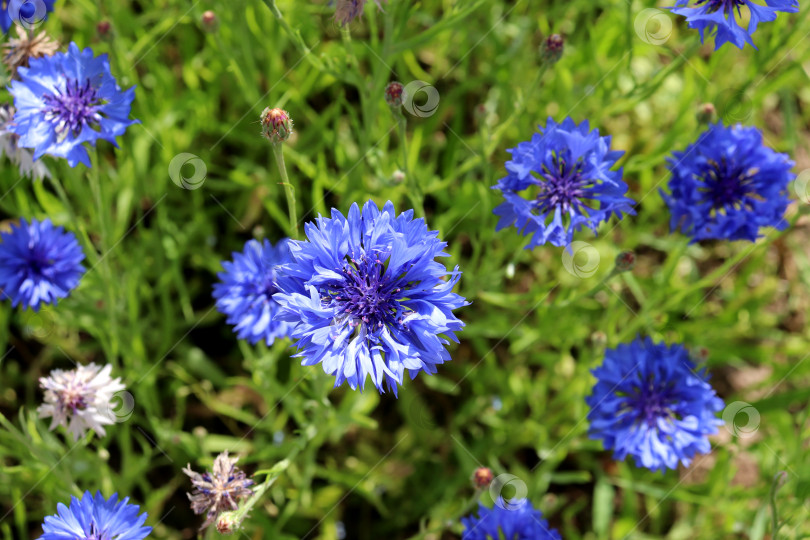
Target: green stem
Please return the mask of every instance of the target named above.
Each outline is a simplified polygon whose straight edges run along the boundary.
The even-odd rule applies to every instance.
[[[290,229],[289,234],[291,239],[298,240],[298,224],[294,189],[289,180],[283,156],[283,143],[272,143],[273,150],[279,170],[284,188],[287,202],[290,225]]]
[[[425,215],[423,204],[423,194],[416,177],[409,169],[408,162],[407,127],[407,121],[400,108],[392,109],[394,113],[397,123],[397,130],[400,141],[400,145],[402,153],[403,167],[403,171],[405,175],[408,194],[417,217],[424,217]]]
[[[257,471],[255,475],[266,474],[264,482],[253,489],[253,493],[247,500],[240,504],[238,509],[221,514],[218,520],[226,519],[232,524],[233,530],[237,530],[247,515],[251,510],[261,499],[268,490],[288,467],[292,461],[305,447],[309,439],[301,439],[299,444],[295,446],[287,457],[274,465],[271,469],[263,471]]]
[[[455,512],[455,514],[451,519],[445,520],[442,524],[414,535],[409,540],[423,539],[441,533],[447,529],[447,523],[454,523],[459,522],[460,518],[470,513],[476,507],[480,499],[481,490],[477,490],[475,494],[469,499],[459,511]]]
[[[48,177],[48,178],[62,203],[69,215],[71,220],[83,242],[86,254],[92,254],[92,262],[98,261],[98,254],[87,233],[85,227],[82,227],[77,217],[77,215],[61,183],[54,174]]]
[[[583,299],[594,295],[606,285],[609,280],[615,276],[622,273],[615,268],[596,285],[586,292],[579,295],[571,299],[565,301],[560,304],[552,307],[563,308],[578,302]]]
[[[299,32],[296,31],[291,28],[276,5],[275,0],[262,0],[274,16],[285,31],[293,40],[296,46],[303,55],[308,55],[311,51],[304,41]]]
[[[91,154],[91,171],[89,181],[97,209],[101,241],[101,262],[107,291],[107,298],[105,304],[110,325],[110,338],[111,348],[109,361],[114,361],[118,356],[118,350],[116,304],[115,300],[116,290],[111,268],[107,256],[109,249],[109,228],[108,219],[109,213],[104,203],[99,175],[99,164],[98,153],[95,149]]]
[[[314,55],[310,54],[312,52],[303,39],[299,31],[295,30],[289,25],[276,5],[275,0],[262,0],[274,16],[283,29],[292,40],[295,46],[307,61],[317,69],[330,74],[338,80],[346,81],[346,76],[324,65],[322,61]]]
[[[777,540],[778,538],[777,534],[780,527],[779,526],[778,514],[776,502],[776,494],[780,487],[784,484],[786,472],[782,471],[775,475],[770,489],[769,498],[769,504],[771,513],[772,529],[772,539]]]
[[[354,82],[358,92],[360,101],[360,108],[362,115],[363,129],[361,129],[359,134],[361,147],[365,149],[369,148],[368,138],[371,131],[370,121],[373,115],[370,114],[369,107],[371,101],[369,92],[376,90],[376,86],[370,87],[365,80],[361,78]],[[351,34],[348,28],[344,26],[340,29],[342,41],[346,52],[348,62],[351,67],[350,71],[358,74],[362,73],[358,59],[354,52]]]

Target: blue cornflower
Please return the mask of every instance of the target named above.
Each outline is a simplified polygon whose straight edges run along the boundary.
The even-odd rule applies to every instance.
[[[672,176],[669,182],[670,195],[661,192],[671,212],[671,228],[692,236],[692,242],[708,239],[743,240],[756,241],[760,228],[770,226],[783,230],[787,225],[783,217],[789,201],[787,187],[794,177],[790,170],[794,164],[786,154],[780,154],[763,145],[761,132],[755,127],[724,127],[720,124],[714,124],[683,152],[674,152],[668,162]]]
[[[117,146],[116,137],[122,135],[127,127],[138,121],[128,119],[134,95],[134,87],[122,92],[112,74],[106,53],[96,58],[90,48],[81,50],[72,42],[67,53],[57,53],[52,56],[30,59],[28,68],[18,67],[19,80],[12,81],[10,91],[14,98],[16,111],[11,131],[19,135],[19,146],[35,149],[34,160],[45,154],[66,158],[71,168],[80,163],[90,166],[89,156],[83,143],[88,142],[94,147],[98,139],[106,140]]]
[[[81,264],[84,255],[73,233],[53,225],[49,219],[41,221],[34,219],[29,223],[23,218],[19,225],[12,225],[11,232],[0,232],[0,287],[3,299],[10,298],[14,307],[20,304],[26,309],[30,307],[37,312],[41,304],[55,304],[57,299],[66,297],[77,285],[85,270]]]
[[[508,174],[492,187],[501,191],[506,201],[493,210],[500,217],[497,230],[513,225],[524,235],[533,235],[527,249],[548,243],[558,246],[571,244],[574,231],[586,226],[595,232],[600,222],[609,220],[613,213],[620,219],[626,214],[635,214],[632,208],[634,201],[624,196],[629,186],[622,180],[622,169],[610,170],[622,155],[623,151],[610,151],[611,136],[600,137],[598,129],[591,131],[587,120],[578,125],[569,117],[559,124],[549,117],[546,127],[539,126],[540,132],[533,135],[531,141],[518,143],[518,147],[508,150],[514,158],[505,164]],[[518,193],[529,189],[528,200]]]
[[[547,521],[543,519],[541,511],[534,509],[529,501],[525,499],[514,499],[507,503],[500,498],[491,509],[479,503],[478,516],[472,515],[460,519],[465,528],[462,534],[462,540],[562,540],[559,532],[555,529],[551,529]]]
[[[719,49],[724,43],[730,42],[742,50],[746,42],[756,48],[751,37],[756,30],[759,22],[769,22],[775,20],[777,12],[797,12],[799,7],[798,0],[765,0],[765,7],[750,0],[699,0],[695,2],[688,0],[677,0],[675,6],[670,8],[673,12],[686,17],[689,27],[699,30],[702,43],[704,39],[704,31],[715,34],[715,50]],[[739,25],[736,17],[742,18],[742,6],[747,7],[750,17],[747,31]]]
[[[431,375],[437,371],[435,366],[451,359],[445,347],[449,339],[458,342],[454,334],[465,326],[451,311],[467,304],[463,298],[451,291],[461,276],[457,267],[451,272],[433,258],[448,255],[443,251],[447,244],[437,238],[438,232],[428,230],[424,219],[413,219],[413,210],[396,215],[391,201],[380,211],[374,202],[368,201],[361,210],[354,203],[346,217],[334,208],[330,218],[319,217],[304,227],[308,241],[291,241],[293,262],[280,266],[278,282],[281,291],[276,298],[283,307],[282,318],[297,324],[292,331],[303,365],[323,364],[324,372],[336,376],[336,387],[347,381],[351,388],[363,387],[369,375],[378,391],[383,392],[383,382],[396,393],[406,368],[413,379],[421,370]]]
[[[219,311],[227,316],[227,323],[235,325],[234,329],[239,339],[245,339],[253,345],[262,340],[270,346],[276,338],[287,337],[293,325],[277,318],[280,308],[275,297],[278,290],[275,284],[277,266],[283,263],[290,262],[291,258],[287,239],[278,242],[275,247],[266,239],[261,244],[256,240],[249,240],[245,245],[242,253],[233,252],[233,262],[226,261],[222,263],[224,271],[218,274],[221,282],[214,285],[213,296],[216,300],[216,306]]]
[[[0,0],[0,28],[5,34],[9,30],[13,23],[17,22],[26,28],[31,27],[41,22],[47,17],[47,13],[52,12],[56,0]]]
[[[71,496],[70,508],[61,503],[57,504],[58,514],[46,517],[43,526],[43,535],[37,540],[59,540],[76,539],[107,540],[140,540],[147,537],[153,529],[148,526],[142,526],[147,517],[146,513],[138,515],[139,506],[128,504],[129,497],[119,501],[116,493],[109,500],[105,500],[100,491],[94,496],[87,490],[81,500]]]
[[[685,347],[677,345],[654,344],[651,339],[638,338],[629,344],[621,344],[615,349],[606,350],[603,364],[592,371],[597,380],[592,394],[585,399],[591,409],[587,417],[590,422],[589,438],[603,440],[606,449],[613,449],[616,460],[624,460],[629,454],[634,457],[637,465],[655,471],[676,468],[679,461],[685,466],[689,465],[696,453],[709,453],[710,446],[707,436],[717,432],[717,426],[724,424],[714,413],[723,409],[724,404],[709,384],[705,372],[696,370]]]

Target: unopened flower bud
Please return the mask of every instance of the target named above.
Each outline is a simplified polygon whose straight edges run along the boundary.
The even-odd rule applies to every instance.
[[[494,476],[492,470],[486,467],[479,467],[474,471],[473,476],[473,482],[476,487],[480,489],[486,488],[493,482]]]
[[[564,45],[564,39],[558,34],[552,34],[546,39],[541,47],[541,58],[543,62],[553,65],[559,61],[563,53]]]
[[[600,330],[597,330],[591,334],[591,340],[594,346],[600,347],[604,347],[607,343],[607,337],[606,333]]]
[[[107,20],[101,20],[97,25],[97,34],[100,40],[105,41],[112,41],[113,37],[113,31],[111,23]]]
[[[715,106],[711,103],[704,103],[699,106],[696,116],[697,120],[702,124],[706,124],[715,123],[718,117],[717,112]]]
[[[617,255],[615,262],[616,271],[621,272],[629,271],[633,269],[635,265],[636,260],[636,256],[634,252],[630,251],[623,251]]]
[[[706,362],[709,356],[709,349],[705,347],[700,346],[698,347],[689,348],[689,355],[691,359],[694,363],[698,364]]]
[[[206,10],[201,17],[201,23],[202,27],[205,32],[212,33],[217,31],[219,27],[219,20],[215,13],[210,10]]]
[[[392,184],[397,185],[402,183],[405,179],[405,174],[402,170],[397,170],[392,173],[391,182]]]
[[[221,514],[217,519],[216,524],[217,531],[221,534],[225,535],[229,535],[239,529],[239,523],[235,517],[233,511],[229,511]]]
[[[279,143],[288,140],[293,130],[293,123],[287,111],[279,108],[272,108],[267,107],[261,112],[262,135],[274,143]]]
[[[391,108],[400,108],[403,104],[403,98],[404,86],[399,82],[395,81],[388,84],[385,89],[385,100]]]

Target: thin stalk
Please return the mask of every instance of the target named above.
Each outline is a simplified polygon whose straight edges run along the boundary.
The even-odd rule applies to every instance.
[[[237,510],[226,512],[220,515],[218,522],[224,519],[231,524],[233,530],[238,530],[242,522],[258,501],[259,502],[266,492],[289,466],[292,461],[304,448],[308,440],[301,439],[300,444],[295,446],[287,457],[274,465],[271,469],[264,471],[257,471],[257,475],[262,473],[266,475],[264,482],[253,489],[253,493],[247,500],[240,504]]]
[[[392,109],[397,122],[397,130],[400,141],[400,147],[402,152],[403,168],[403,172],[405,173],[408,195],[414,208],[417,217],[424,217],[425,215],[423,204],[423,194],[416,177],[409,169],[408,162],[407,125],[407,121],[400,108]]]
[[[551,307],[562,308],[578,302],[583,299],[594,295],[605,286],[610,279],[621,273],[616,267],[597,284],[589,290],[571,299],[565,301],[557,305],[553,305]]]
[[[786,479],[786,473],[783,470],[775,475],[770,489],[769,498],[769,504],[771,513],[772,531],[772,536],[773,540],[777,540],[778,538],[779,523],[776,499],[777,492],[784,483]]]
[[[452,518],[444,521],[442,524],[427,530],[421,532],[409,538],[409,540],[414,540],[423,539],[433,535],[439,534],[447,529],[446,522],[455,523],[459,521],[461,517],[465,516],[475,509],[480,499],[481,490],[477,490],[475,494],[468,500],[465,503],[460,510],[456,512]]]
[[[292,39],[295,45],[303,55],[309,56],[311,49],[307,46],[299,32],[293,30],[284,18],[277,6],[275,0],[262,0],[272,13],[284,30]]]
[[[311,54],[311,50],[305,42],[299,31],[295,30],[289,25],[276,5],[275,0],[262,0],[274,16],[283,29],[291,39],[296,47],[302,55],[311,65],[320,71],[327,73],[339,80],[343,81],[348,80],[346,76],[325,65],[316,55]]]
[[[75,211],[61,182],[57,178],[55,174],[48,177],[48,178],[62,203],[69,215],[71,222],[75,224],[75,227],[84,245],[86,255],[92,253],[94,262],[98,260],[98,255],[84,227],[81,227]]]
[[[271,143],[281,177],[285,192],[288,210],[290,225],[290,229],[289,233],[291,238],[295,240],[298,239],[298,224],[294,188],[289,180],[283,155],[283,143]]]
[[[110,264],[106,256],[109,250],[109,234],[108,213],[103,199],[100,181],[98,152],[94,149],[91,155],[91,166],[90,183],[98,213],[101,239],[101,260],[107,292],[107,300],[105,304],[110,325],[111,356],[110,361],[118,357],[118,331],[115,295],[116,290]]]

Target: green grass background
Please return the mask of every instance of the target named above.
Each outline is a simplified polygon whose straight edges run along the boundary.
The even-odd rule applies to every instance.
[[[201,519],[188,509],[186,463],[200,471],[227,448],[250,474],[295,453],[291,463],[249,517],[240,538],[337,538],[342,526],[347,538],[460,538],[459,519],[478,498],[469,477],[479,464],[510,475],[526,485],[527,495],[566,539],[651,538],[772,539],[769,492],[775,473],[787,471],[787,481],[775,497],[781,538],[807,538],[810,485],[808,446],[810,256],[807,196],[793,195],[786,232],[769,231],[760,242],[687,244],[688,238],[668,232],[668,213],[657,190],[667,184],[666,156],[696,140],[701,128],[694,114],[701,102],[714,102],[723,120],[759,126],[770,146],[795,158],[797,173],[810,168],[809,8],[762,25],[754,37],[759,49],[704,46],[677,16],[649,22],[648,31],[667,38],[658,46],[641,40],[633,25],[650,1],[391,0],[382,14],[371,2],[364,15],[342,34],[326,2],[278,0],[279,10],[313,52],[304,55],[261,0],[174,0],[60,1],[43,28],[56,38],[107,53],[121,87],[137,86],[132,115],[141,121],[120,138],[120,150],[101,143],[93,169],[44,158],[68,193],[69,207],[48,182],[22,181],[9,163],[0,164],[0,210],[7,219],[48,216],[78,233],[91,269],[71,297],[36,314],[0,306],[0,464],[0,538],[37,538],[42,518],[85,489],[128,495],[148,512],[154,539],[194,538]],[[409,208],[409,185],[391,182],[394,170],[405,170],[421,187],[427,223],[449,243],[448,266],[459,264],[463,274],[458,291],[473,303],[457,312],[467,326],[439,374],[406,382],[399,397],[332,388],[334,379],[289,357],[288,342],[254,347],[238,342],[213,305],[210,292],[221,263],[253,236],[279,240],[287,231],[286,203],[270,146],[260,135],[259,114],[266,105],[284,107],[295,120],[296,133],[284,149],[302,220],[371,199]],[[658,475],[612,459],[598,441],[588,441],[585,400],[605,349],[640,335],[692,347],[712,372],[712,382],[726,402],[744,401],[754,407],[755,434],[742,437],[722,428],[710,453],[687,468]],[[528,251],[513,229],[494,232],[499,195],[489,188],[504,172],[507,149],[530,137],[537,124],[568,115],[613,136],[638,215],[576,237],[593,246],[601,259],[592,276],[578,278],[563,267],[563,249],[549,246]],[[112,363],[134,399],[132,414],[104,436],[74,443],[34,414],[42,396],[36,380],[50,370],[88,362]],[[441,103],[430,117],[408,117],[405,153],[381,92],[390,80],[428,82],[438,90]],[[168,163],[182,151],[200,156],[208,172],[200,189],[184,191],[169,179]],[[566,37],[564,57],[540,78],[539,45],[553,31]],[[635,270],[603,282],[620,251],[633,249],[639,258]],[[205,9],[214,9],[221,23],[217,34],[205,34],[199,21]],[[110,20],[115,39],[99,40],[95,24]]]

